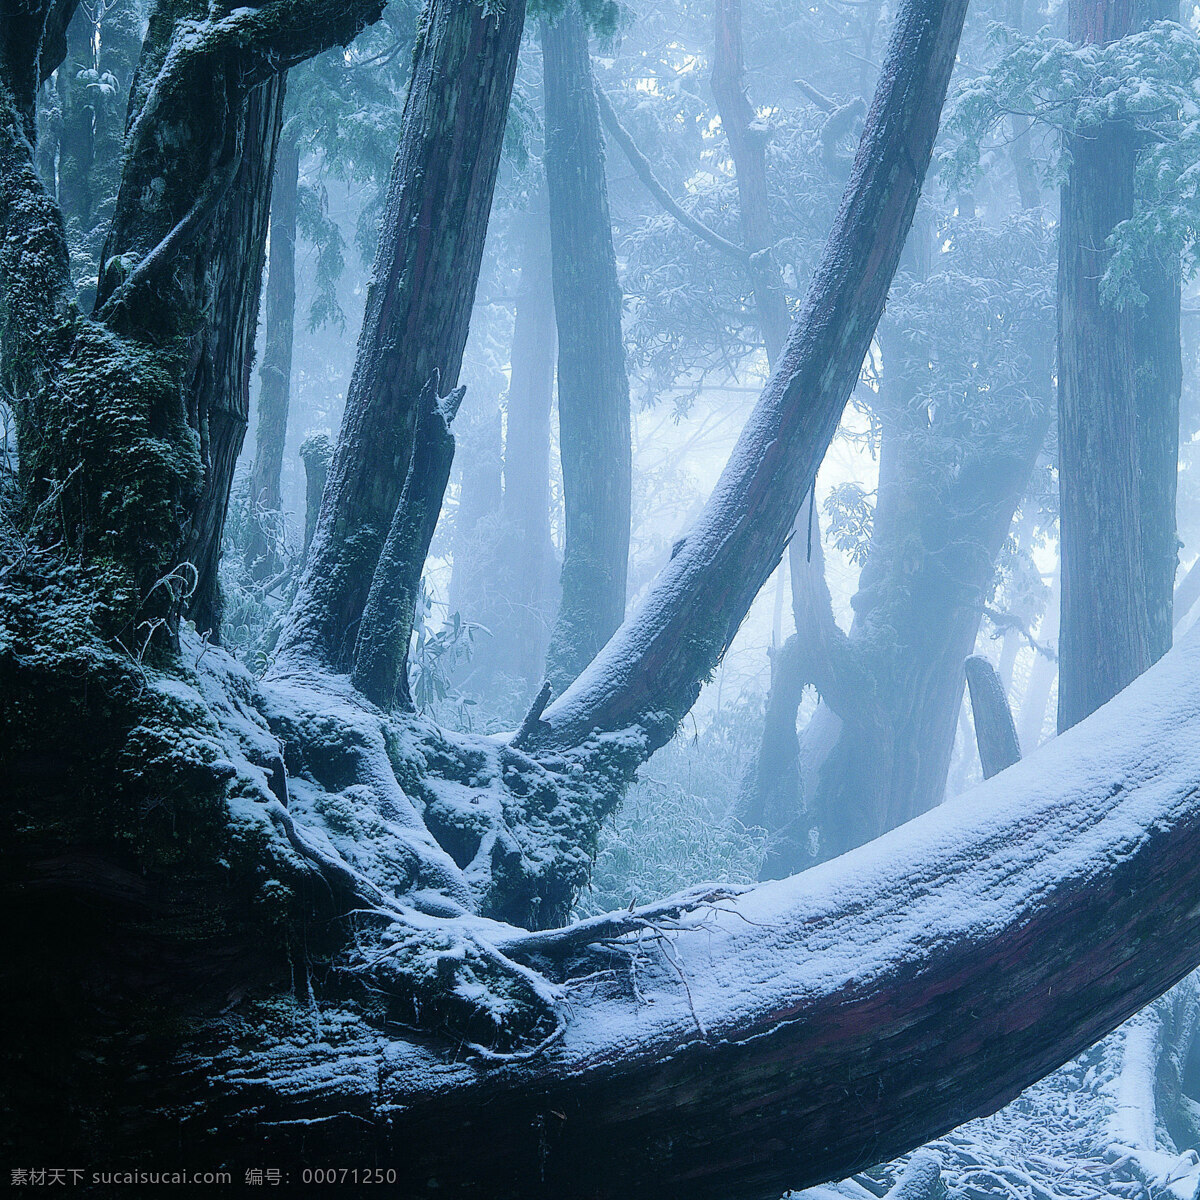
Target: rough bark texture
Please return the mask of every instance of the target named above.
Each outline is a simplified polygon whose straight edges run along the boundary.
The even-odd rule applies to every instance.
[[[748,257],[748,266],[759,323],[772,368],[779,359],[792,322],[778,267],[771,254],[774,241],[766,169],[766,145],[770,131],[758,120],[745,90],[741,0],[718,0],[715,18],[715,43],[711,84],[735,166],[743,241]]]
[[[246,564],[257,578],[266,579],[278,572],[281,535],[281,481],[287,429],[296,299],[295,264],[300,147],[290,136],[279,142],[271,202],[269,263],[265,293],[265,344],[260,379],[254,461],[250,477],[251,534],[246,551]]]
[[[339,669],[349,670],[359,622],[382,546],[398,503],[412,453],[418,396],[436,369],[446,389],[456,385],[472,307],[524,19],[524,4],[517,0],[494,13],[480,5],[433,0],[424,14],[403,115],[403,131],[390,182],[379,247],[345,411],[317,528],[279,652],[283,658],[311,655]]]
[[[60,332],[70,285],[68,255],[61,213],[33,166],[33,143],[36,126],[33,109],[44,30],[52,5],[47,0],[40,4],[6,6],[0,14],[0,372],[5,394],[12,398],[23,474],[31,476],[28,448],[36,437],[41,407],[34,398],[47,381],[47,349],[63,336]]]
[[[1112,253],[1105,243],[1114,227],[1133,213],[1138,136],[1131,124],[1112,121],[1068,138],[1069,175],[1062,189],[1059,252],[1059,420],[1062,581],[1058,723],[1060,731],[1076,723],[1143,672],[1169,645],[1176,550],[1174,508],[1178,449],[1179,357],[1179,264],[1140,270],[1138,281],[1149,298],[1145,309],[1118,308],[1100,298],[1101,283]],[[1178,12],[1164,0],[1073,0],[1068,9],[1069,35],[1078,42],[1104,44],[1142,28],[1147,21]]]
[[[572,682],[621,623],[625,609],[630,526],[631,456],[629,394],[621,327],[622,295],[617,277],[605,176],[605,157],[584,17],[573,3],[555,22],[542,24],[546,125],[544,157],[548,192],[558,344],[558,404],[565,515],[565,533],[561,601],[547,656],[547,675],[558,694]]]
[[[212,315],[203,333],[190,348],[185,386],[190,405],[197,414],[204,475],[202,489],[181,550],[181,559],[196,568],[195,590],[188,611],[200,630],[219,634],[221,615],[218,572],[226,515],[235,467],[242,448],[249,419],[249,389],[265,257],[275,151],[282,122],[286,75],[280,74],[252,91],[246,103],[239,162],[226,195],[216,207],[212,232],[206,246],[204,287],[210,296],[197,298],[198,306]]]
[[[843,203],[808,294],[777,367],[701,517],[646,598],[572,688],[545,711],[540,734],[549,745],[571,745],[594,728],[614,730],[641,723],[650,745],[662,744],[694,701],[701,680],[720,659],[753,599],[775,567],[855,382],[875,329],[914,212],[956,52],[965,5],[914,3],[901,9]]]
[[[966,659],[965,672],[970,695],[979,755],[984,779],[989,778],[1020,760],[1021,754],[1014,723],[1002,682],[997,672],[986,658],[972,655]]]
[[[461,387],[445,398],[438,395],[438,378],[436,372],[421,393],[414,442],[414,450],[403,492],[377,565],[357,637],[352,682],[368,699],[386,709],[396,706],[412,710],[407,675],[407,659],[421,577],[440,511],[454,456],[454,438],[449,428],[464,394]]]
[[[327,435],[317,434],[306,438],[300,449],[301,458],[304,464],[306,477],[306,506],[304,546],[306,553],[312,541],[318,519],[325,485],[333,455],[332,443]]]
[[[320,0],[304,7],[282,0],[224,12],[199,1],[161,4],[154,10],[131,95],[123,175],[100,272],[95,318],[143,360],[138,386],[146,386],[151,361],[180,379],[177,395],[162,394],[150,424],[173,430],[168,444],[174,460],[162,490],[183,533],[170,545],[145,546],[159,538],[135,527],[122,536],[140,546],[132,556],[143,598],[162,593],[161,579],[188,578],[191,587],[176,589],[201,628],[216,630],[219,614],[216,569],[232,472],[246,426],[248,378],[261,279],[273,159],[282,95],[281,71],[338,41],[347,41],[380,12],[379,0]],[[114,521],[123,526],[132,515],[133,505]]]

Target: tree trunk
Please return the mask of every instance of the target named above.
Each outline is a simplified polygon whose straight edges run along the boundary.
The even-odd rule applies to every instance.
[[[454,458],[454,439],[449,427],[463,398],[463,387],[446,397],[439,397],[436,372],[421,394],[414,441],[414,451],[405,486],[379,560],[358,632],[352,682],[369,700],[383,708],[413,709],[406,669],[409,644],[413,628],[420,583]]]
[[[487,574],[484,586],[476,588],[475,607],[459,610],[488,629],[491,635],[476,639],[469,665],[465,667],[459,685],[477,694],[509,695],[515,682],[526,705],[544,680],[546,652],[556,609],[559,569],[550,529],[550,472],[551,420],[557,347],[547,201],[543,187],[521,220],[521,277],[516,301],[503,455],[503,489],[497,477],[493,492],[500,506],[499,519],[488,523],[485,536],[463,541],[462,553],[473,554],[472,575]],[[458,608],[452,579],[451,609]],[[456,574],[460,550],[455,551]]]
[[[630,527],[631,449],[629,390],[621,328],[622,295],[617,277],[604,169],[605,157],[584,17],[574,3],[555,22],[542,24],[546,125],[545,163],[550,217],[554,303],[558,332],[558,406],[565,514],[565,543],[561,577],[562,597],[547,656],[547,675],[555,692],[562,693],[620,625],[625,609]]]
[[[970,695],[979,755],[984,778],[988,779],[1020,760],[1021,756],[1014,723],[1003,684],[997,672],[986,658],[973,655],[966,659],[966,677]]]
[[[964,660],[973,652],[996,559],[1051,420],[1048,405],[1045,418],[1026,431],[1018,444],[998,444],[973,456],[951,480],[930,478],[924,459],[924,442],[885,427],[875,528],[869,557],[853,601],[855,616],[839,675],[817,686],[842,723],[837,738],[806,790],[810,809],[808,827],[817,829],[816,858],[825,860],[871,839],[942,802],[962,697]]]
[[[1179,398],[1179,265],[1140,270],[1138,281],[1149,298],[1143,313],[1103,301],[1100,286],[1112,254],[1105,244],[1115,225],[1133,214],[1138,136],[1130,124],[1112,121],[1067,140],[1071,166],[1062,193],[1059,244],[1059,419],[1062,582],[1058,726],[1067,729],[1133,680],[1170,645],[1171,603],[1176,555],[1174,524]],[[1077,42],[1104,44],[1131,33],[1175,6],[1163,0],[1140,6],[1109,0],[1072,0],[1068,10],[1069,34]]]
[[[326,434],[315,434],[306,439],[300,448],[300,455],[305,467],[306,479],[306,506],[304,547],[306,554],[311,543],[319,515],[324,489],[333,452],[332,443]]]
[[[280,644],[281,660],[314,658],[342,670],[350,669],[359,623],[386,534],[391,526],[411,459],[418,395],[436,370],[448,391],[457,384],[479,269],[524,20],[524,4],[518,0],[497,10],[450,0],[431,0],[425,13],[404,108],[400,148],[392,170],[379,247],[341,429],[307,563]]]
[[[293,137],[281,140],[277,154],[270,217],[270,248],[265,300],[265,345],[260,377],[254,465],[250,477],[251,533],[244,557],[254,578],[268,579],[279,571],[282,530],[281,478],[286,443],[296,299],[295,252],[298,205],[299,148]]]
[[[511,554],[507,555],[511,612],[504,637],[511,648],[511,673],[522,679],[531,696],[543,679],[553,611],[557,566],[550,528],[550,445],[556,350],[556,337],[550,231],[544,194],[526,217],[521,280],[515,317],[505,445],[504,517],[512,538]]]
[[[76,476],[71,486],[88,494],[89,525],[121,543],[117,561],[129,561],[140,603],[151,607],[138,623],[169,630],[183,604],[203,630],[219,628],[218,563],[230,482],[248,416],[248,382],[263,265],[273,159],[283,92],[281,70],[340,40],[346,41],[379,12],[380,0],[317,0],[302,13],[280,0],[218,16],[199,0],[182,5],[163,2],[153,12],[131,96],[122,181],[102,258],[95,319],[142,359],[132,371],[137,389],[156,386],[163,371],[182,380],[178,390],[164,389],[151,403],[152,440],[136,444],[155,477],[156,500],[140,507],[112,485],[111,474]],[[153,531],[144,524],[150,511],[156,515]],[[98,436],[130,436],[101,430]],[[122,470],[135,471],[132,458]]]
[[[965,6],[955,3],[912,3],[899,11],[880,85],[866,122],[847,192],[805,301],[780,360],[700,518],[646,596],[577,682],[545,711],[538,733],[543,746],[571,746],[594,731],[642,727],[648,749],[665,743],[697,696],[700,682],[719,661],[759,589],[774,570],[858,376],[915,210],[955,55]]]
[[[208,245],[207,269],[212,296],[206,305],[214,318],[193,346],[186,385],[191,402],[199,413],[204,483],[181,553],[196,568],[196,583],[188,612],[200,630],[219,636],[221,613],[218,571],[223,544],[224,525],[235,467],[242,448],[249,417],[249,387],[262,286],[275,151],[282,122],[286,75],[281,74],[261,85],[248,96],[240,159],[227,194],[214,216],[215,237]]]
[[[715,43],[711,83],[721,121],[734,160],[744,247],[749,254],[748,265],[758,318],[771,367],[776,366],[792,323],[780,271],[772,256],[774,243],[766,169],[767,130],[759,122],[744,89],[741,0],[718,0],[715,19]]]

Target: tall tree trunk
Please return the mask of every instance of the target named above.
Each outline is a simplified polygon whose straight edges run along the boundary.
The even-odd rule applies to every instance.
[[[560,693],[586,666],[620,624],[624,615],[630,529],[631,448],[629,394],[621,327],[622,295],[617,277],[604,169],[605,157],[584,17],[574,2],[555,22],[542,24],[546,122],[545,159],[551,235],[555,310],[558,330],[558,406],[565,509],[565,534],[561,603],[548,650],[547,675],[555,691]]]
[[[570,746],[593,731],[641,727],[647,750],[664,743],[697,697],[700,682],[719,661],[758,590],[775,569],[861,369],[909,229],[935,137],[965,13],[961,0],[935,4],[919,0],[903,7],[897,17],[884,71],[865,125],[847,192],[784,352],[701,515],[640,606],[625,622],[581,678],[543,713],[536,741],[545,746]]]
[[[1150,661],[1157,661],[1172,645],[1174,585],[1178,564],[1179,542],[1176,525],[1180,408],[1182,386],[1181,267],[1177,258],[1172,262],[1155,261],[1139,272],[1139,284],[1147,298],[1145,306],[1134,313],[1135,392],[1138,436],[1138,501]],[[1172,6],[1162,5],[1159,16]]]
[[[182,550],[183,560],[193,563],[197,581],[188,612],[200,630],[219,636],[221,611],[218,571],[230,490],[249,420],[249,388],[262,283],[276,146],[282,123],[286,75],[280,74],[252,91],[247,105],[240,160],[228,192],[215,215],[214,230],[220,233],[209,246],[208,269],[213,320],[192,348],[187,386],[191,401],[199,412],[204,483]]]
[[[781,275],[771,252],[774,241],[766,169],[767,130],[759,123],[745,90],[741,0],[718,0],[715,19],[715,45],[711,82],[721,121],[734,161],[744,247],[749,253],[748,268],[755,299],[755,305],[770,365],[774,367],[786,341],[791,320]]]
[[[99,554],[124,580],[111,619],[127,639],[169,638],[185,603],[203,629],[217,627],[217,564],[229,482],[245,428],[247,379],[261,273],[272,160],[282,88],[277,72],[357,30],[378,11],[378,0],[318,0],[302,15],[273,0],[217,18],[198,0],[192,10],[162,3],[153,14],[132,93],[121,186],[103,257],[95,318],[75,328],[71,390],[43,395],[21,418],[26,435],[22,450],[34,501],[69,476],[59,503],[63,537],[87,559]],[[65,418],[76,430],[69,448],[40,433]]]
[[[401,140],[390,183],[379,247],[341,429],[307,563],[280,644],[280,659],[312,657],[344,671],[351,666],[357,630],[386,534],[391,527],[411,459],[418,397],[436,369],[446,391],[457,383],[476,286],[524,18],[523,0],[496,9],[448,0],[431,0],[425,13],[404,108]]]
[[[266,579],[278,572],[282,512],[281,479],[287,432],[296,299],[295,257],[298,205],[299,147],[294,138],[288,136],[279,142],[270,214],[270,248],[265,300],[265,342],[260,385],[254,461],[250,477],[251,533],[245,554],[246,564],[256,578]]]
[[[482,588],[476,583],[475,607],[459,611],[488,628],[491,636],[475,639],[473,654],[460,679],[463,687],[477,694],[511,695],[514,682],[520,688],[520,701],[527,705],[543,682],[549,635],[555,614],[559,569],[550,529],[550,462],[552,405],[557,348],[547,200],[543,186],[520,221],[521,273],[515,311],[503,456],[503,489],[498,478],[489,481],[489,492],[500,506],[499,519],[488,523],[485,537],[463,538],[463,550],[455,552],[456,574],[459,552],[472,554],[472,575],[487,574]],[[457,608],[460,595],[452,576],[451,609]],[[468,476],[464,473],[464,507]]]
[[[1069,138],[1070,169],[1062,191],[1059,243],[1059,418],[1062,585],[1058,719],[1060,732],[1078,722],[1144,671],[1170,644],[1172,591],[1176,556],[1174,509],[1179,390],[1179,278],[1177,264],[1140,271],[1138,281],[1150,300],[1142,313],[1103,301],[1100,286],[1112,255],[1106,241],[1116,225],[1133,214],[1138,136],[1130,124],[1110,120],[1099,128]],[[1132,4],[1115,0],[1071,0],[1068,10],[1069,35],[1080,44],[1105,44],[1140,29],[1149,20],[1178,12],[1169,0]]]
[[[504,500],[506,527],[512,531],[513,544],[508,563],[511,615],[506,638],[512,649],[511,668],[532,696],[543,677],[556,583],[556,563],[550,525],[550,445],[556,350],[556,332],[549,219],[544,193],[525,219],[522,271],[515,319],[507,409]]]
[[[203,150],[174,189],[154,183],[166,146],[149,147],[125,169],[112,227],[105,244],[97,297],[97,315],[123,336],[148,345],[162,345],[182,336],[185,342],[183,388],[189,423],[198,436],[203,480],[195,500],[189,504],[183,537],[168,571],[189,565],[192,581],[188,611],[200,629],[216,634],[220,624],[218,569],[229,491],[248,422],[249,382],[261,286],[275,149],[282,118],[284,77],[277,73],[238,97],[243,81],[229,64],[206,78],[194,80],[189,124]],[[142,62],[130,112],[131,139],[153,120],[160,96],[145,78],[154,59],[169,69],[174,22],[158,12],[147,37],[153,60]],[[179,293],[176,304],[155,303],[169,262]],[[184,268],[172,255],[180,241],[188,245],[189,259]],[[184,314],[189,311],[207,314],[198,332]],[[132,274],[127,264],[140,259]]]

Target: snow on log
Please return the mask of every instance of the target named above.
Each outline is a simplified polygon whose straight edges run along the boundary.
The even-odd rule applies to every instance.
[[[696,912],[688,929],[598,949],[567,988],[571,1012],[563,1040],[544,1055],[502,1066],[452,1060],[438,1047],[401,1040],[382,1046],[379,1070],[358,1111],[304,1129],[307,1154],[366,1138],[415,1195],[602,1197],[746,1200],[849,1175],[991,1111],[1110,1031],[1200,963],[1200,634],[1195,634],[1091,718],[984,784],[866,846],[790,879],[766,884]],[[277,1082],[295,1107],[270,1133],[276,1138],[318,1100],[299,1077]]]

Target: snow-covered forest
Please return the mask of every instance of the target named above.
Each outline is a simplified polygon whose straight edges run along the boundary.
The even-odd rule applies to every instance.
[[[289,1193],[634,1200],[1200,1200],[1200,628],[1200,13],[1188,0],[49,0],[0,0],[0,883],[4,928],[0,1142],[13,1186],[68,1185],[102,1197],[167,1184],[198,1194],[274,1185]]]

